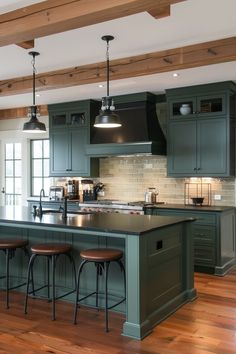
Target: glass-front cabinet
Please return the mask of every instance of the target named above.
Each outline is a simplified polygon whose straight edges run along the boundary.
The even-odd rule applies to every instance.
[[[203,176],[210,177],[229,177],[235,175],[235,144],[236,96],[236,85],[230,81],[172,89],[166,91],[167,97],[168,113],[167,136],[167,172],[168,176],[179,177]]]
[[[86,116],[86,112],[79,112],[81,111],[76,112],[72,111],[73,112],[58,112],[52,113],[50,117],[51,121],[51,127],[54,128],[65,128],[66,126],[77,127],[85,126],[87,125]]]
[[[176,99],[172,99],[169,101],[169,105],[170,119],[198,116],[212,116],[221,115],[226,113],[226,95],[222,93],[221,94],[193,97],[188,96]]]
[[[99,160],[95,158],[91,158],[87,156],[85,150],[86,144],[90,144],[90,118],[97,116],[99,109],[99,102],[91,100],[86,100],[50,105],[48,106],[49,114],[49,125],[50,129],[49,133],[50,141],[50,176],[62,176],[67,177],[71,176],[90,177],[88,176],[96,177],[99,173]]]

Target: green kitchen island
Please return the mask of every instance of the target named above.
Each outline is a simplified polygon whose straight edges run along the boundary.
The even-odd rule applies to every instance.
[[[138,339],[142,339],[151,332],[152,328],[185,303],[196,298],[196,291],[194,287],[193,258],[193,240],[191,226],[193,219],[162,216],[114,214],[101,213],[84,215],[69,214],[65,220],[60,213],[45,213],[42,217],[34,216],[31,209],[26,207],[6,207],[0,207],[0,217],[1,237],[18,237],[29,240],[29,244],[48,242],[65,242],[71,244],[73,248],[73,253],[78,267],[80,260],[79,254],[82,249],[98,247],[109,247],[122,249],[124,253],[124,262],[127,276],[126,303],[119,306],[118,311],[125,315],[125,321],[123,327],[123,335]],[[122,278],[120,271],[116,264],[112,264],[109,277],[109,287],[114,296],[122,296],[123,291]],[[60,256],[57,272],[57,277],[61,286],[65,288],[73,288],[73,282],[69,266]],[[15,258],[11,262],[11,268],[17,278],[25,277],[26,271],[25,258],[17,253]],[[84,294],[94,288],[95,282],[94,267],[90,266],[84,278],[81,289]],[[35,282],[42,283],[45,277],[45,266],[43,262],[35,276]],[[73,302],[76,294],[72,294],[69,300]],[[3,270],[4,261],[2,256],[0,262]]]

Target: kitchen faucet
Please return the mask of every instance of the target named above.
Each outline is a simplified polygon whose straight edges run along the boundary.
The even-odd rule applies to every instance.
[[[42,216],[42,196],[45,197],[45,190],[42,188],[40,191],[39,207],[39,208],[38,212],[39,216]]]
[[[62,208],[62,206],[60,206],[59,211],[63,212],[62,213],[62,216],[65,220],[67,217],[67,204],[68,196],[66,196],[62,199],[64,200],[64,204]]]

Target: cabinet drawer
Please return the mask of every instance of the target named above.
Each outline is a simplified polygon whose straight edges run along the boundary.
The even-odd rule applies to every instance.
[[[195,245],[194,250],[194,264],[197,265],[215,265],[215,251],[213,246],[209,245],[203,245],[205,246],[198,244],[200,245]]]
[[[209,226],[209,227],[203,225],[199,225],[195,224],[193,227],[194,243],[197,243],[197,241],[201,242],[210,242],[215,243],[216,228],[214,227]]]

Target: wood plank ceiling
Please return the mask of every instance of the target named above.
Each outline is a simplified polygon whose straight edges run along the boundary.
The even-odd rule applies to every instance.
[[[88,1],[84,0],[67,1],[63,0],[50,0],[7,13],[0,16],[0,46],[16,43],[24,48],[30,48],[33,44],[33,40],[40,37],[105,21],[141,12],[146,11],[156,18],[170,15],[170,6],[175,3],[181,2],[186,0],[92,0]],[[177,48],[114,60],[110,61],[110,80],[148,75],[182,69],[191,68],[236,60],[236,37],[223,39]],[[103,82],[106,78],[106,62],[101,62],[93,64],[63,69],[36,75],[36,86],[38,90],[49,90],[93,83]],[[0,96],[6,96],[30,92],[32,88],[32,76],[27,76],[0,81]],[[0,119],[25,116],[25,109],[0,110]],[[43,107],[44,113],[47,108]]]

